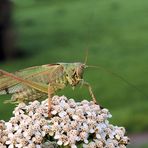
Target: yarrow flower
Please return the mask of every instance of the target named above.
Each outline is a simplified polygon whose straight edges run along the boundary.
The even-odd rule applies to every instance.
[[[40,103],[39,101],[30,102],[29,104],[21,103],[15,108],[13,112],[14,116],[8,122],[0,121],[0,147],[3,148],[38,148],[54,148],[62,146],[69,146],[72,148],[77,148],[78,145],[81,144],[83,148],[112,148],[116,147],[123,148],[129,143],[129,139],[125,136],[125,129],[122,127],[113,126],[113,125],[109,123],[108,119],[112,117],[108,109],[103,109],[98,105],[91,101],[84,100],[81,102],[77,102],[73,99],[68,99],[64,96],[58,97],[60,96],[54,96],[52,99],[52,107],[51,114],[52,116],[49,120],[48,115],[48,100],[45,100]]]

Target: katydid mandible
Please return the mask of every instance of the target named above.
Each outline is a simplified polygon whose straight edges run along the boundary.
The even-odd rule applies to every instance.
[[[50,64],[39,66],[32,67],[21,70],[14,73],[10,73],[0,69],[0,95],[5,94],[13,94],[11,99],[10,102],[20,102],[31,101],[39,99],[47,96],[48,94],[48,108],[49,114],[50,116],[51,106],[51,98],[55,93],[58,90],[63,89],[68,85],[69,85],[73,88],[79,84],[81,84],[88,87],[89,92],[94,102],[96,103],[96,99],[92,91],[92,89],[89,83],[84,81],[83,76],[84,69],[87,67],[85,64],[77,62],[78,63],[64,63]]]

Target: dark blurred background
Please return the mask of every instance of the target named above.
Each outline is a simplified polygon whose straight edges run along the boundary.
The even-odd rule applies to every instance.
[[[97,97],[101,105],[109,109],[113,116],[110,122],[119,126],[123,126],[127,129],[128,135],[137,136],[134,139],[138,138],[137,143],[133,147],[141,148],[148,147],[146,144],[146,140],[141,141],[139,140],[142,136],[142,139],[147,138],[148,126],[148,94],[147,90],[148,86],[148,68],[147,64],[148,60],[148,17],[148,0],[138,0],[125,1],[113,0],[108,1],[100,0],[31,0],[0,0],[0,68],[11,72],[31,66],[60,62],[84,62],[87,49],[88,51],[88,64],[93,65],[100,65],[116,73],[135,85],[138,89],[135,88],[125,83],[115,76],[100,69],[94,69],[92,68],[86,69],[84,77],[86,81],[90,82]],[[88,92],[85,88],[78,88],[73,92],[70,87],[58,93],[60,95],[66,95],[70,97],[77,98],[78,100],[90,98]],[[0,96],[1,101],[0,106],[0,119],[8,120],[10,117],[14,106],[2,103],[4,99],[8,99],[12,96]]]

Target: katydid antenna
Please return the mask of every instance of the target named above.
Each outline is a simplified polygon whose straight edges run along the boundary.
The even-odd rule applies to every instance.
[[[145,92],[141,91],[143,90],[141,89],[134,84],[130,82],[120,75],[112,71],[111,70],[104,67],[100,65],[94,66],[96,65],[86,65],[86,68],[94,68],[101,69],[110,74],[116,77],[124,82],[135,89],[139,92],[144,96],[147,98],[148,98],[148,96]]]

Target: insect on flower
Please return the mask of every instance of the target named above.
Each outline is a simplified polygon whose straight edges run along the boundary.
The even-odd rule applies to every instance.
[[[48,95],[49,100],[48,104],[49,114],[50,117],[51,103],[51,98],[57,90],[63,89],[68,85],[69,85],[73,88],[79,84],[81,84],[88,87],[89,92],[94,102],[96,103],[96,100],[91,87],[89,83],[84,81],[83,78],[83,74],[84,70],[87,66],[85,64],[77,62],[78,63],[64,63],[50,64],[39,66],[32,67],[21,70],[14,73],[10,73],[0,69],[0,95],[5,94],[13,94],[11,100],[7,101],[10,102],[21,102],[37,100],[43,98],[43,97]]]

